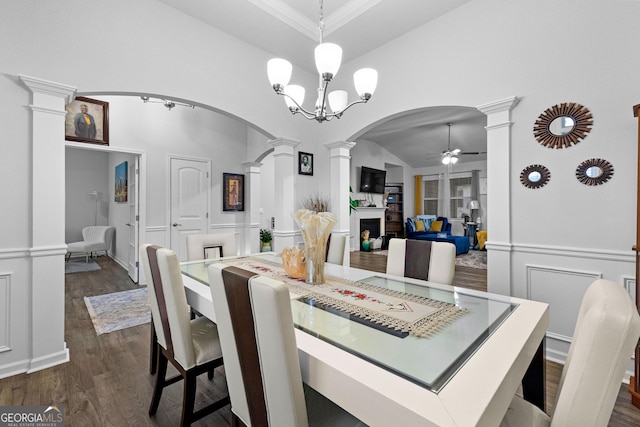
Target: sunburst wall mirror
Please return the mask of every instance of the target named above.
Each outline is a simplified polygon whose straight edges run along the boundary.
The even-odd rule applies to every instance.
[[[533,189],[541,188],[547,184],[550,178],[550,173],[549,169],[542,165],[535,164],[526,167],[522,171],[520,175],[520,180],[523,185],[528,188]]]
[[[576,169],[576,178],[583,184],[591,186],[595,186],[603,184],[609,180],[613,175],[614,168],[611,163],[606,160],[594,158],[582,162]]]
[[[565,103],[549,108],[542,113],[535,122],[533,130],[534,136],[539,143],[549,148],[567,148],[578,143],[587,136],[590,131],[593,124],[593,120],[592,115],[586,107],[576,103]]]

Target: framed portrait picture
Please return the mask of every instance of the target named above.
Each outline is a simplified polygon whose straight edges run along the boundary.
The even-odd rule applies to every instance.
[[[313,154],[304,152],[299,152],[299,174],[304,175],[308,175],[313,176]]]
[[[223,211],[244,211],[244,175],[240,174],[223,173]]]
[[[77,98],[65,107],[67,112],[65,124],[65,139],[69,141],[84,142],[105,145],[109,145],[108,103],[106,102],[83,97],[75,97]]]
[[[124,203],[128,202],[128,163],[129,162],[125,161],[115,167],[115,192],[114,201],[117,203]]]

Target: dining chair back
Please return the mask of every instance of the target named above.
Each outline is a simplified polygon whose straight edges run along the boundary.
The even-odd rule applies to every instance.
[[[287,286],[282,282],[234,267],[226,267],[220,263],[209,266],[210,286],[218,323],[225,362],[225,370],[231,397],[232,412],[248,426],[281,426],[304,427],[313,419],[313,425],[328,426],[351,426],[362,425],[358,420],[318,393],[303,386],[291,308],[291,302]],[[235,359],[233,371],[229,371],[228,359]]]
[[[151,245],[145,244],[140,247],[140,258],[149,282],[147,287],[156,339],[157,368],[153,396],[149,411],[150,416],[154,415],[158,408],[163,389],[181,379],[185,381],[181,422],[181,426],[186,426],[228,404],[230,399],[226,396],[194,413],[194,408],[197,376],[206,372],[213,378],[213,369],[222,365],[222,354],[216,324],[203,317],[191,320],[177,255],[171,250]],[[177,369],[179,375],[166,379],[167,366],[169,362]]]
[[[600,279],[592,283],[587,290],[582,300],[572,340],[558,386],[555,404],[551,417],[519,396],[514,397],[501,425],[505,427],[513,426],[524,427],[528,426],[587,427],[607,426],[620,389],[625,370],[640,336],[640,317],[637,309],[626,290],[620,285],[611,281]]]
[[[409,277],[443,284],[452,285],[455,274],[455,262],[456,254],[455,245],[448,242],[429,241],[408,239],[393,238],[389,240],[386,270],[387,274],[405,277]]]
[[[345,256],[346,242],[346,235],[343,234],[331,233],[329,238],[329,242],[327,250],[326,262],[339,265],[343,265]]]
[[[237,256],[236,241],[236,236],[232,233],[218,233],[216,234],[191,234],[186,236],[187,254],[187,259],[190,261],[220,258],[226,256]]]

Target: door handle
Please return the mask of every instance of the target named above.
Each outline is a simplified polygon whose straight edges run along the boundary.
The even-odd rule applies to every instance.
[[[129,223],[124,224],[129,227],[130,227],[133,225]]]
[[[173,223],[172,226],[177,227],[178,226],[182,226],[182,224],[177,223]]]

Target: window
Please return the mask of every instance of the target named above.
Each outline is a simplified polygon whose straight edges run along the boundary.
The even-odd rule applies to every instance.
[[[449,216],[459,218],[464,214],[468,214],[470,213],[468,208],[471,197],[471,177],[464,177],[460,178],[450,178],[450,209]]]
[[[438,215],[438,192],[439,182],[437,178],[423,181],[424,194],[423,195],[423,214]]]

